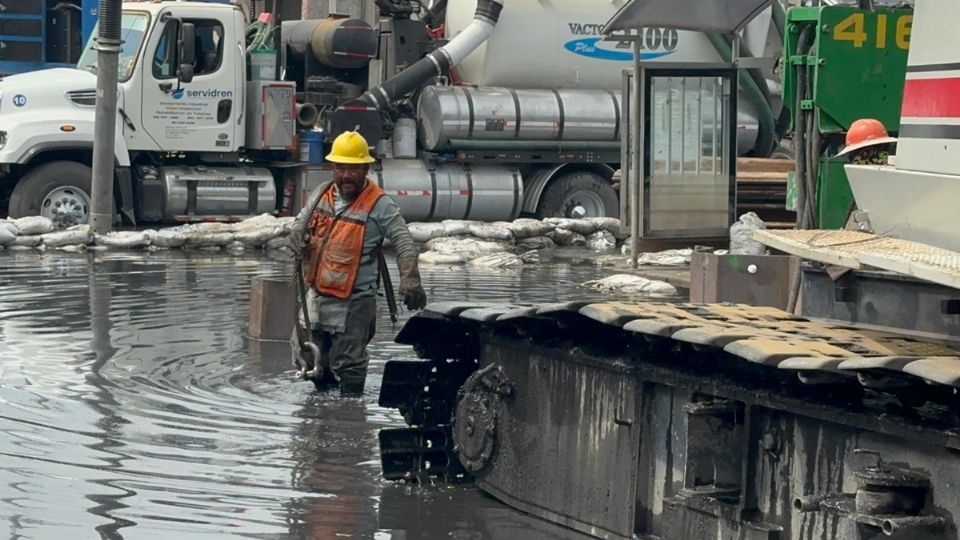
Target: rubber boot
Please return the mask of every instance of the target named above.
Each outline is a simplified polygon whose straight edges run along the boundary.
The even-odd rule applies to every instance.
[[[342,397],[359,397],[363,395],[363,392],[365,383],[365,379],[346,378],[342,378],[339,385],[340,389],[340,393]]]
[[[314,378],[310,379],[318,392],[327,392],[335,389],[339,386],[337,380],[329,369],[325,369],[321,377],[319,378]]]

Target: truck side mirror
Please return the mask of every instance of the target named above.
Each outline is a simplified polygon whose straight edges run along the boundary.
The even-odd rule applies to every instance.
[[[177,74],[179,82],[184,83],[189,83],[193,81],[194,75],[194,65],[185,63],[180,66]]]
[[[178,62],[179,66],[178,75],[179,80],[184,83],[190,83],[193,79],[193,65],[196,59],[195,41],[196,35],[195,24],[183,22],[180,25],[180,33],[178,41]]]

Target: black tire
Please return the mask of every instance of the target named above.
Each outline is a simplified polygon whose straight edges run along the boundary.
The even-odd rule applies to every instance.
[[[76,195],[69,200],[75,201],[77,207],[82,209],[84,218],[62,224],[54,219],[59,227],[88,223],[91,209],[89,203],[91,199],[92,169],[88,166],[74,161],[55,161],[43,164],[31,170],[18,182],[11,195],[9,206],[9,215],[13,218],[42,215],[45,209],[44,202],[47,197],[59,189],[65,196]]]
[[[594,173],[588,172],[572,172],[551,181],[543,192],[537,206],[537,217],[541,219],[548,217],[578,217],[570,214],[571,209],[578,205],[582,207],[590,206],[585,217],[619,217],[619,203],[617,195],[609,181]],[[581,201],[578,195],[587,198]]]

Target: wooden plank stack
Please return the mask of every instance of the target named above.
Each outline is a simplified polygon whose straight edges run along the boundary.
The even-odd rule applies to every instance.
[[[794,228],[796,219],[796,213],[785,209],[788,173],[794,171],[795,165],[793,160],[761,158],[738,158],[737,163],[737,216],[753,211],[765,221],[768,228],[777,229]]]

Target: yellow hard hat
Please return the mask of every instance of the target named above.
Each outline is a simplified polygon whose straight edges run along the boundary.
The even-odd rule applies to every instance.
[[[367,142],[364,137],[357,132],[353,131],[346,131],[340,135],[334,140],[331,153],[325,157],[327,160],[334,163],[349,164],[368,164],[376,161],[370,154]]]

